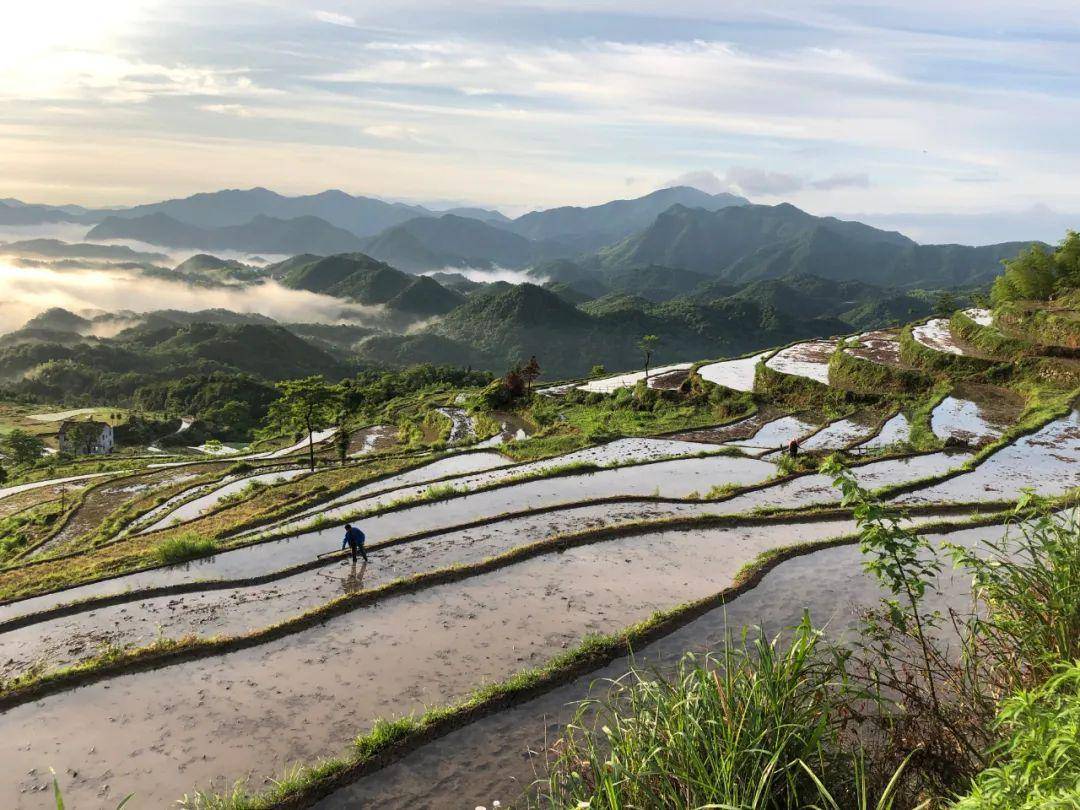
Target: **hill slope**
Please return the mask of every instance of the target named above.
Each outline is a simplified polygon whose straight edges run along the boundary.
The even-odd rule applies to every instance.
[[[233,250],[284,254],[308,253],[325,254],[346,252],[360,249],[361,241],[358,237],[319,218],[307,216],[284,220],[259,215],[244,224],[213,228],[206,228],[181,222],[163,213],[155,213],[133,218],[110,216],[94,227],[86,236],[90,239],[132,239],[172,247],[185,247],[206,250]]]
[[[879,285],[940,287],[984,282],[999,271],[1000,261],[1014,255],[1025,245],[1013,243],[974,248],[954,245],[920,246],[903,235],[829,217],[816,217],[788,204],[773,206],[752,205],[726,208],[713,212],[676,206],[662,213],[651,226],[597,255],[596,262],[608,270],[658,264],[742,282],[803,272],[833,279],[858,279]]]
[[[574,247],[577,252],[590,252],[620,240],[648,226],[664,211],[676,204],[709,210],[717,210],[725,207],[747,205],[748,201],[743,198],[728,194],[711,195],[691,187],[678,186],[661,189],[639,198],[613,201],[601,205],[586,207],[568,206],[533,212],[519,217],[507,226],[516,233],[537,241],[546,240],[558,241]]]

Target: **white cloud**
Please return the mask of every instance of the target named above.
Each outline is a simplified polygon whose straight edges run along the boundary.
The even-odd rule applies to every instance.
[[[355,18],[345,14],[322,10],[316,10],[312,15],[319,21],[335,25],[347,27],[356,27],[356,22]]]

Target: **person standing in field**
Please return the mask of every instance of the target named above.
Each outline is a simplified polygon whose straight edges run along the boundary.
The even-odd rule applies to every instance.
[[[346,524],[345,529],[345,535],[342,544],[342,549],[349,547],[353,563],[357,561],[358,554],[367,564],[368,560],[366,555],[364,546],[366,538],[365,534],[357,527],[355,527],[350,524]]]
[[[790,440],[787,448],[789,456],[794,460],[798,455],[799,449],[799,445],[798,438],[794,438]]]

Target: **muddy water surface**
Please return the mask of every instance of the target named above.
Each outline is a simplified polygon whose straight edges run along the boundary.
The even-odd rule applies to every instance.
[[[547,750],[573,716],[576,702],[588,697],[603,698],[609,681],[625,676],[631,661],[625,658],[522,705],[475,722],[421,748],[397,762],[333,794],[315,805],[320,810],[345,810],[358,807],[377,807],[381,810],[433,810],[449,806],[470,808],[480,805],[491,807],[494,800],[513,807],[535,779],[544,777]],[[798,623],[806,610],[816,626],[825,627],[832,639],[848,638],[857,626],[860,609],[879,600],[881,593],[873,580],[863,572],[857,546],[844,546],[789,560],[770,571],[756,588],[637,652],[636,663],[641,668],[670,672],[687,651],[702,653],[719,649],[729,635],[745,626],[761,626],[770,634]],[[935,605],[965,608],[969,602],[966,578],[950,576],[941,582],[947,596],[933,600]],[[986,539],[1001,537],[1001,527],[963,531],[933,538],[972,547]]]
[[[739,567],[765,548],[845,533],[852,528],[845,523],[661,533],[621,539],[550,555],[448,586],[441,586],[357,610],[298,635],[250,649],[94,684],[10,710],[0,717],[0,758],[5,764],[0,803],[15,809],[40,807],[40,794],[26,793],[43,783],[49,766],[78,773],[66,779],[65,794],[71,806],[93,806],[107,787],[110,797],[136,789],[140,806],[164,807],[194,785],[223,787],[226,781],[245,776],[256,786],[294,761],[336,753],[377,718],[397,715],[460,698],[483,681],[503,678],[525,666],[538,665],[591,632],[609,632],[650,615],[653,611],[725,588]]]
[[[750,357],[723,361],[702,366],[699,370],[700,377],[708,381],[734,390],[748,392],[753,390],[756,365],[771,352],[766,351]]]
[[[767,361],[766,365],[777,372],[808,378],[826,385],[828,384],[828,364],[829,358],[839,343],[838,339],[809,341],[797,344],[781,350]]]
[[[346,592],[376,588],[393,580],[456,564],[469,564],[554,535],[637,521],[702,515],[719,511],[714,504],[662,504],[640,503],[592,506],[508,520],[480,528],[446,532],[432,538],[383,549],[369,548],[370,565],[354,567],[342,558],[329,559],[324,567],[282,578],[264,585],[205,591],[148,599],[141,599],[42,622],[0,634],[0,677],[12,677],[36,663],[44,663],[51,669],[97,655],[102,644],[144,645],[162,636],[176,638],[191,634],[207,637],[219,634],[234,635],[274,624],[322,604]],[[123,593],[137,580],[143,587],[189,581],[187,569],[178,566],[123,578],[112,583],[112,593]]]
[[[971,501],[1015,499],[1028,487],[1045,496],[1060,495],[1080,485],[1080,412],[1074,410],[1069,417],[1053,422],[1034,434],[1022,438],[995,453],[973,471],[928,488],[901,496],[897,502],[912,504],[949,501]]]

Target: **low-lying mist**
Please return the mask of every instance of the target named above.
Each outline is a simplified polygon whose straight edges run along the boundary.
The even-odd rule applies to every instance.
[[[63,269],[44,267],[19,267],[0,259],[0,334],[17,329],[34,316],[52,307],[60,307],[76,313],[129,311],[139,313],[165,309],[192,311],[219,308],[241,313],[256,313],[284,322],[351,323],[380,327],[386,326],[386,313],[382,307],[346,303],[326,295],[289,289],[272,280],[241,287],[207,287],[145,276],[136,271],[91,268]]]
[[[496,266],[490,269],[469,267],[464,268],[449,266],[437,271],[430,271],[422,275],[433,275],[437,273],[455,274],[463,276],[471,281],[485,283],[505,282],[517,285],[525,283],[540,285],[547,281],[546,277],[532,274],[525,270],[518,270]]]

